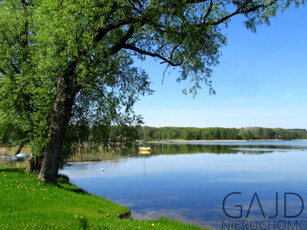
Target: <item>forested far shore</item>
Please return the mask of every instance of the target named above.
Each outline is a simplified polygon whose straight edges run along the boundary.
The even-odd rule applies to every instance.
[[[238,128],[231,128],[213,127],[207,128],[185,127],[144,127],[146,140],[246,140],[269,139],[284,139],[288,140],[297,139],[307,139],[307,129],[293,129],[271,128],[256,127]]]
[[[70,125],[68,128],[64,144],[69,143],[67,147],[68,154],[73,151],[70,147],[75,147],[85,143],[91,143],[107,145],[118,143],[127,144],[139,141],[151,141],[185,140],[246,140],[277,139],[291,140],[296,139],[307,139],[307,129],[293,129],[271,128],[256,127],[238,128],[233,128],[211,127],[206,128],[186,127],[154,127],[144,126],[146,127],[138,126],[107,126],[99,125],[90,127],[86,125]],[[9,138],[9,132],[0,132],[0,146],[14,145],[18,145],[18,140]]]

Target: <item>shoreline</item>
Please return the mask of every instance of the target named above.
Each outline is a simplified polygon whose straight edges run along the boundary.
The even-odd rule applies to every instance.
[[[65,229],[88,229],[88,227],[95,229],[132,229],[153,229],[157,227],[159,229],[176,229],[180,230],[191,229],[195,230],[208,229],[197,225],[176,220],[169,219],[162,217],[155,219],[141,220],[132,218],[130,208],[120,205],[108,198],[104,198],[87,192],[70,182],[68,177],[59,176],[57,186],[51,184],[43,183],[37,181],[38,173],[29,173],[25,172],[25,167],[21,167],[15,164],[5,165],[0,163],[0,184],[4,187],[0,191],[0,195],[4,202],[0,202],[0,209],[4,212],[0,224],[0,229]],[[35,213],[42,213],[45,215],[35,215]]]
[[[306,141],[307,139],[293,139],[289,140],[283,139],[260,139],[242,140],[188,140],[180,139],[176,139],[174,140],[170,140],[152,141],[148,141],[147,143],[151,144],[168,143],[197,143],[195,142],[204,143],[214,143],[219,142],[217,143],[224,142],[254,142],[271,141],[273,142],[278,141]]]

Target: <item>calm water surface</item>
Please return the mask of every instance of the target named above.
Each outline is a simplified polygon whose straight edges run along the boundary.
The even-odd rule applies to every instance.
[[[246,229],[246,223],[254,226],[263,221],[257,228],[268,229],[278,229],[291,229],[288,225],[296,222],[298,229],[307,229],[307,208],[304,207],[307,200],[307,141],[278,141],[274,142],[231,142],[209,143],[170,144],[152,146],[154,151],[151,155],[138,155],[136,149],[128,159],[125,152],[119,160],[85,163],[74,163],[59,172],[68,175],[73,183],[90,193],[110,199],[122,205],[129,207],[133,217],[143,219],[164,216],[203,226],[210,226],[220,230],[222,227],[236,229]],[[225,197],[232,192],[237,192],[225,198]],[[230,225],[236,223],[237,226]]]

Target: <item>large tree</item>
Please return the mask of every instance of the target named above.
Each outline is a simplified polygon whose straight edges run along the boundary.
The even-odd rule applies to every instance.
[[[154,57],[167,67],[179,68],[181,74],[177,81],[189,79],[192,86],[185,91],[194,93],[204,84],[208,85],[211,93],[214,93],[211,86],[211,67],[217,64],[220,55],[219,48],[226,44],[226,38],[222,31],[232,17],[239,15],[245,16],[245,27],[255,30],[258,24],[265,23],[280,10],[284,10],[292,4],[304,4],[304,0],[231,0],[227,1],[211,0],[75,0],[2,0],[0,4],[0,101],[1,105],[0,116],[2,123],[13,125],[16,135],[31,142],[35,154],[43,156],[39,179],[47,182],[56,183],[61,153],[66,130],[71,118],[78,114],[84,114],[89,118],[94,117],[98,120],[108,119],[118,112],[129,112],[139,94],[150,92],[148,78],[145,72],[133,66],[133,58],[144,60],[146,56]]]

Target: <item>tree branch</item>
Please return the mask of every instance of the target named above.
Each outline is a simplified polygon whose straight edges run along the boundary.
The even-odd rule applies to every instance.
[[[11,65],[17,74],[20,74],[21,73],[19,69],[18,69],[14,63],[11,63]]]
[[[213,2],[214,1],[210,0],[210,4],[208,9],[205,15],[203,20],[203,24],[207,23],[206,22],[206,20],[210,14],[211,11],[213,6]]]
[[[134,10],[139,13],[141,12],[142,7],[140,2],[135,0],[134,1],[128,0],[129,3],[133,10]],[[139,5],[137,6],[141,9],[139,9],[135,6],[133,2],[135,2]]]
[[[126,33],[120,40],[119,42],[115,44],[111,47],[109,49],[107,52],[106,57],[109,57],[107,56],[112,55],[116,53],[122,49],[123,48],[124,48],[126,41],[131,38],[135,30],[134,26],[131,26]]]
[[[140,54],[147,55],[149,56],[158,58],[164,61],[164,62],[161,63],[167,62],[165,63],[167,63],[172,66],[179,66],[183,63],[175,63],[170,59],[168,59],[156,53],[152,53],[141,49],[130,44],[124,44],[123,48],[126,49],[132,50]]]
[[[5,70],[3,70],[0,66],[0,73],[4,75],[6,75],[7,74]]]
[[[268,7],[272,5],[277,2],[277,0],[273,0],[275,1],[272,1],[268,4],[266,4],[256,5],[250,8],[244,9],[244,7],[241,7],[241,9],[238,9],[232,13],[226,16],[215,22],[211,23],[208,24],[213,25],[218,25],[222,23],[232,17],[239,14],[243,14],[252,12],[258,9]],[[246,6],[248,4],[247,2]]]
[[[185,0],[184,3],[187,4],[195,4],[204,3],[208,1],[209,0]],[[171,1],[167,2],[167,3],[162,6],[164,7],[169,7],[176,8],[178,4],[176,1]]]
[[[101,41],[106,34],[112,30],[119,28],[122,26],[134,23],[136,20],[132,18],[125,18],[125,19],[121,21],[116,24],[112,24],[108,26],[105,28],[99,28],[96,33],[94,37],[94,41],[97,42]]]
[[[174,46],[171,52],[170,57],[170,58],[168,59],[173,60],[173,55],[175,51],[179,46],[179,44],[178,44]]]
[[[192,4],[199,3],[203,3],[209,1],[207,0],[186,0],[185,3]]]
[[[103,97],[104,99],[108,99],[107,98],[102,90],[95,84],[90,81],[86,83],[94,87],[94,89],[98,91],[102,98]]]
[[[112,30],[116,29],[124,25],[126,25],[132,23],[132,19],[128,18],[125,19],[116,24],[112,24],[105,28],[99,28],[96,33],[94,37],[94,41],[97,42],[101,41],[106,34]]]

